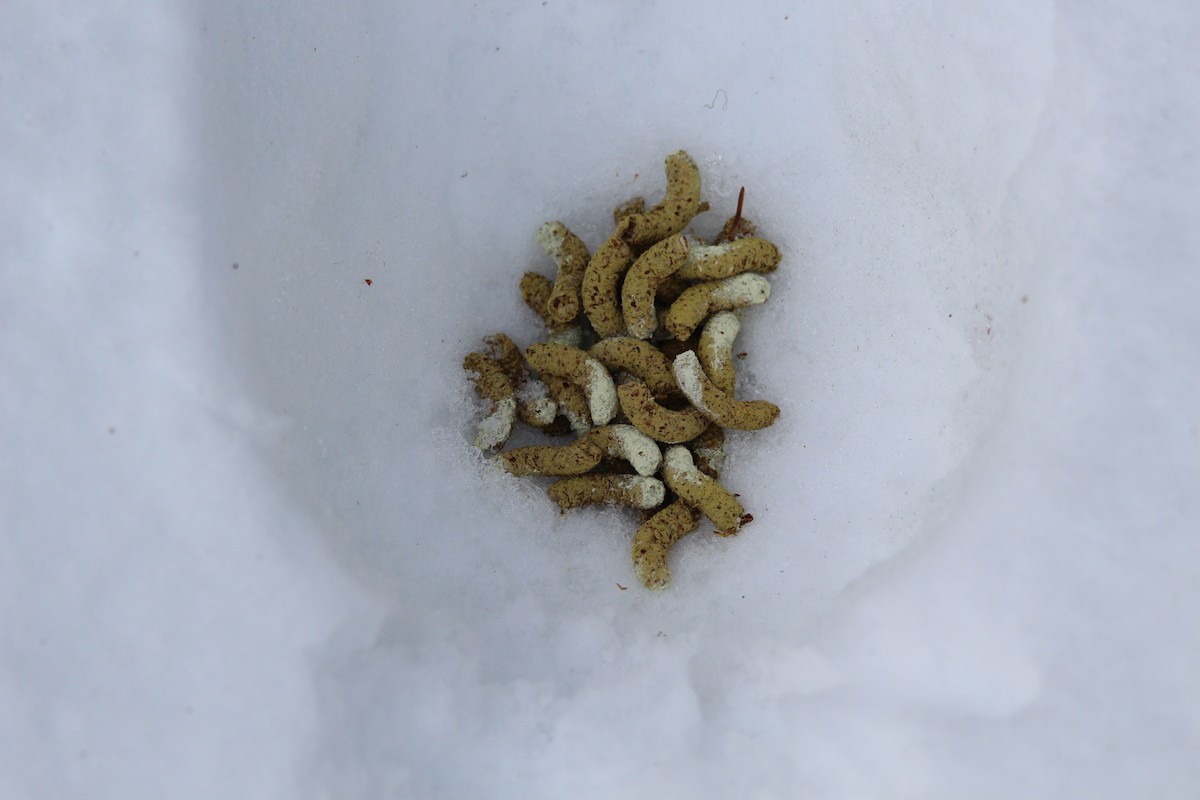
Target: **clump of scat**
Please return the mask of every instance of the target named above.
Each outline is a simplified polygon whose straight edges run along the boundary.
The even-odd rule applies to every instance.
[[[709,206],[701,200],[700,171],[688,153],[679,150],[666,158],[667,187],[662,201],[648,209],[643,198],[634,198],[613,211],[615,230],[593,254],[559,221],[544,223],[536,237],[557,268],[555,279],[530,271],[519,280],[522,299],[545,325],[546,337],[521,351],[502,333],[487,338],[488,350],[467,354],[463,364],[490,410],[479,424],[476,446],[485,451],[502,450],[515,424],[527,425],[566,442],[511,449],[496,455],[495,462],[514,475],[557,476],[547,493],[562,511],[599,502],[639,509],[643,518],[632,539],[633,571],[648,589],[662,589],[671,582],[667,560],[671,546],[709,518],[719,535],[732,536],[753,519],[734,494],[719,482],[725,429],[758,430],[774,423],[780,409],[765,400],[736,400],[733,344],[746,309],[767,301],[771,286],[763,276],[778,268],[779,253],[742,214],[743,189],[736,210],[712,243],[685,236],[682,231]]]

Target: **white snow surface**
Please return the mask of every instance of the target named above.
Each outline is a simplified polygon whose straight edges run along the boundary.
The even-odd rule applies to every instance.
[[[1006,3],[762,2],[280,3],[257,0],[143,4],[13,0],[0,6],[0,409],[0,798],[1062,798],[1196,798],[1200,793],[1200,157],[1200,13],[1194,3]],[[472,447],[474,401],[460,361],[486,335],[503,329],[524,346],[542,335],[516,290],[522,271],[554,269],[534,238],[543,221],[561,219],[594,249],[610,231],[612,208],[637,193],[658,202],[664,155],[683,147],[697,159],[712,208],[688,235],[713,236],[746,186],[746,214],[783,254],[769,303],[746,311],[738,386],[783,408],[772,429],[729,437],[724,479],[756,519],[735,538],[700,529],[674,547],[668,592],[642,591],[629,564],[634,514],[609,508],[557,514],[538,481],[497,474]]]

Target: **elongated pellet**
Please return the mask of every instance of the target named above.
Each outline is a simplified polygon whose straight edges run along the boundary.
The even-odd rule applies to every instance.
[[[612,371],[622,371],[642,379],[656,398],[661,399],[679,392],[673,375],[671,360],[660,350],[651,343],[630,337],[610,337],[594,344],[588,352]]]
[[[604,455],[621,459],[628,462],[639,475],[652,476],[658,471],[662,462],[661,450],[655,441],[631,425],[621,424],[611,424],[594,429],[587,434],[587,440],[601,449]]]
[[[694,407],[679,411],[666,408],[657,402],[643,382],[632,379],[617,388],[622,411],[632,424],[639,430],[657,442],[676,443],[688,441],[701,434],[709,424],[709,420]]]
[[[662,589],[669,585],[671,579],[668,563],[668,555],[671,548],[677,541],[698,528],[699,516],[684,500],[676,500],[656,513],[640,526],[634,535],[631,550],[634,572],[648,589]]]
[[[516,476],[534,475],[563,476],[579,475],[587,472],[598,465],[605,452],[602,447],[585,436],[566,446],[535,445],[515,449],[499,454],[497,458],[507,471]]]
[[[597,426],[607,424],[617,412],[617,396],[612,378],[605,366],[581,349],[560,344],[537,343],[526,349],[526,360],[539,372],[566,377],[582,388],[588,399],[590,416],[593,424]]]
[[[623,318],[629,335],[639,339],[648,339],[656,330],[658,322],[655,304],[655,297],[659,282],[668,277],[683,265],[687,256],[686,240],[680,234],[663,240],[651,247],[636,260],[627,272],[621,290]]]
[[[553,281],[540,273],[532,272],[526,272],[522,277],[519,286],[522,298],[526,305],[549,327],[553,324],[547,313],[547,304],[554,287]]]
[[[665,166],[667,185],[665,196],[660,203],[643,213],[632,214],[622,219],[622,223],[629,223],[624,233],[625,238],[636,248],[642,248],[682,231],[698,212],[700,207],[700,175],[698,167],[689,154],[681,150],[666,157]]]
[[[520,282],[520,291],[524,302],[542,321],[549,333],[548,341],[576,347],[580,346],[583,340],[583,328],[577,321],[562,326],[557,323],[548,315],[548,304],[555,285],[548,277],[535,272],[526,272]]]
[[[692,455],[685,446],[677,445],[668,449],[664,456],[663,479],[668,488],[711,520],[720,533],[733,533],[739,530],[745,513],[737,498],[717,481],[699,471],[694,464]]]
[[[708,376],[716,387],[727,393],[733,394],[736,383],[736,372],[733,358],[733,344],[740,330],[740,320],[735,312],[723,311],[711,316],[704,324],[696,351],[701,365]]]
[[[654,508],[662,503],[665,497],[665,490],[662,482],[656,478],[637,475],[598,475],[591,474],[560,479],[546,489],[551,498],[563,511],[591,504],[605,504],[622,505],[642,509]]]
[[[741,401],[718,389],[704,372],[695,353],[689,350],[676,357],[673,367],[676,380],[681,390],[696,409],[707,418],[726,428],[741,430],[757,430],[770,426],[777,418],[780,412],[778,406],[766,401]]]
[[[569,423],[571,430],[581,433],[592,429],[592,421],[587,397],[582,388],[566,377],[547,373],[538,377],[544,382],[551,398],[556,402],[559,412]]]
[[[489,349],[489,355],[498,363],[513,386],[516,400],[518,417],[527,424],[541,428],[551,424],[557,414],[557,404],[548,394],[546,386],[528,373],[524,357],[519,347],[505,333],[498,333],[483,339]]]
[[[764,303],[770,297],[770,283],[759,274],[745,273],[725,279],[700,283],[689,288],[670,306],[664,325],[665,329],[677,339],[686,339],[703,320],[713,313]]]
[[[593,329],[600,338],[625,334],[625,325],[619,302],[618,286],[633,258],[633,249],[625,237],[631,220],[640,215],[632,215],[622,219],[618,224],[616,230],[594,253],[585,270],[581,288],[581,300],[584,312]]]
[[[562,223],[557,221],[545,223],[538,231],[537,242],[549,256],[554,259],[558,267],[557,276],[546,304],[546,317],[555,325],[566,325],[576,319],[581,309],[580,295],[584,272],[589,261],[587,246]]]
[[[780,259],[779,251],[772,243],[760,238],[749,237],[712,246],[694,241],[690,242],[686,262],[678,270],[679,277],[691,280],[707,281],[721,279],[748,272],[763,273],[773,272],[778,266]]]
[[[478,425],[475,446],[483,450],[499,447],[509,438],[516,415],[517,404],[512,385],[499,363],[484,353],[472,352],[464,358],[463,367],[472,377],[478,395],[494,403],[491,411]]]

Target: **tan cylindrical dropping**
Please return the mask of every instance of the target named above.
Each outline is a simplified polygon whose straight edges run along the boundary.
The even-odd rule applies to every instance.
[[[740,320],[735,312],[723,311],[711,316],[704,325],[696,352],[702,367],[715,386],[722,391],[730,394],[734,393],[736,382],[736,372],[733,359],[733,343],[740,330]]]
[[[536,240],[546,253],[555,260],[558,268],[557,276],[546,304],[546,316],[557,325],[567,325],[579,315],[581,308],[580,296],[583,276],[589,260],[589,255],[585,244],[562,223],[557,221],[545,223],[539,230]]]
[[[709,518],[720,532],[733,533],[739,530],[745,512],[738,500],[718,482],[698,470],[694,464],[692,456],[686,447],[677,445],[668,449],[664,456],[663,478],[667,486],[681,498]]]
[[[661,481],[656,478],[633,475],[610,474],[606,475],[587,475],[565,478],[554,483],[546,490],[551,498],[563,511],[591,504],[611,504],[628,506],[645,510],[661,505],[665,497],[665,490]]]
[[[494,403],[491,412],[479,424],[475,441],[476,448],[487,450],[502,446],[511,434],[517,406],[513,387],[499,363],[485,354],[474,352],[464,357],[463,368],[471,375],[478,395]]]
[[[621,385],[617,390],[622,411],[632,424],[639,430],[657,442],[676,443],[688,441],[701,434],[709,424],[709,420],[694,408],[677,411],[664,407],[655,400],[646,385],[640,381],[633,380]]]
[[[519,285],[522,298],[525,303],[542,321],[548,328],[554,324],[547,314],[547,304],[554,287],[554,282],[540,273],[532,272],[525,272]]]
[[[664,353],[651,343],[629,337],[610,337],[595,344],[589,349],[589,353],[611,370],[629,373],[645,381],[652,394],[659,399],[678,393],[678,388],[675,382],[671,362]]]
[[[600,246],[590,260],[585,270],[581,288],[581,300],[584,312],[597,335],[602,338],[624,334],[625,325],[620,306],[618,287],[633,258],[633,249],[625,238],[630,221],[639,215],[633,215],[623,219],[618,223],[616,231]]]
[[[770,283],[758,274],[746,273],[721,280],[701,283],[687,289],[671,306],[667,314],[664,326],[671,335],[678,339],[686,339],[703,320],[713,313],[764,303],[770,297]]]
[[[662,453],[656,442],[632,425],[613,424],[594,429],[588,435],[588,440],[602,449],[604,455],[624,460],[630,463],[638,474],[645,476],[653,476],[662,464]]]
[[[497,457],[507,471],[516,476],[534,475],[561,476],[579,475],[588,472],[598,465],[604,453],[603,448],[585,436],[566,446],[552,446],[546,445],[522,447],[499,454]]]
[[[548,314],[548,303],[554,288],[553,281],[536,272],[526,272],[520,283],[520,290],[524,303],[539,316],[549,332],[548,341],[578,347],[583,337],[582,327],[578,321],[559,326]]]
[[[696,409],[707,418],[726,428],[741,430],[757,430],[770,426],[777,418],[780,412],[778,406],[766,401],[739,401],[717,388],[707,376],[694,352],[688,350],[676,357],[673,367],[676,380],[681,390]]]
[[[677,500],[656,513],[640,526],[634,535],[631,550],[634,572],[648,589],[662,589],[669,585],[671,579],[668,564],[668,554],[674,543],[698,527],[699,517],[687,503],[681,500]]]
[[[777,269],[781,256],[775,245],[761,238],[749,237],[717,245],[707,245],[694,241],[689,243],[687,260],[676,272],[681,277],[691,280],[708,281],[722,279],[748,272],[769,273]]]
[[[658,242],[639,257],[628,270],[621,289],[623,318],[629,335],[639,339],[649,339],[654,333],[658,325],[655,300],[658,284],[681,267],[686,259],[687,251],[686,241],[682,235],[676,235]]]
[[[607,424],[617,412],[617,396],[612,377],[602,363],[580,349],[565,345],[549,343],[537,343],[526,349],[526,358],[529,364],[540,373],[564,376],[582,388],[588,399],[590,416],[593,424],[598,426]]]
[[[665,166],[667,186],[665,196],[661,202],[644,213],[630,215],[623,218],[622,223],[630,223],[624,235],[633,247],[642,248],[682,231],[699,211],[701,183],[699,169],[689,154],[681,150],[666,157]]]

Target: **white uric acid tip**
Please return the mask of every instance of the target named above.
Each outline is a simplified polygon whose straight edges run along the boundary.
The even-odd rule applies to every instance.
[[[740,331],[740,320],[737,313],[730,311],[723,311],[711,316],[704,327],[703,334],[715,349],[713,356],[714,366],[723,368],[728,361],[727,355],[732,348],[734,342]]]
[[[713,299],[724,307],[739,307],[764,303],[769,298],[771,289],[769,281],[760,275],[749,273],[743,273],[720,281],[713,294]]]
[[[644,510],[654,508],[662,504],[665,498],[665,486],[658,478],[639,476],[625,476],[617,483],[627,495],[632,506]]]
[[[532,412],[534,421],[543,426],[551,424],[557,415],[557,405],[553,399],[549,397],[547,388],[543,382],[535,378],[530,378],[517,391],[516,396],[522,405]]]
[[[653,476],[662,464],[662,452],[655,441],[631,425],[618,424],[609,426],[618,444],[618,456],[628,461],[641,476]]]
[[[489,450],[498,447],[508,439],[511,433],[516,414],[516,398],[508,397],[497,402],[495,410],[481,421],[478,428],[475,444],[480,450]]]
[[[723,470],[725,458],[725,452],[723,446],[715,447],[696,447],[696,454],[697,457],[705,460],[710,468],[718,474]]]
[[[664,471],[671,471],[675,475],[674,479],[689,483],[701,483],[702,475],[695,466],[692,455],[688,449],[681,445],[675,445],[668,449],[664,456]]]
[[[703,401],[703,386],[702,381],[703,371],[695,351],[688,350],[679,354],[675,359],[672,365],[673,372],[680,389],[694,407],[707,416],[712,416],[712,412],[706,407]]]
[[[730,243],[726,243],[715,245],[707,245],[694,240],[689,242],[687,258],[687,262],[700,263],[721,256],[730,251]]]
[[[570,325],[560,330],[552,332],[546,337],[546,343],[553,344],[561,344],[577,348],[580,348],[583,338],[583,332],[581,326],[577,325]]]
[[[607,424],[616,414],[618,406],[618,398],[613,379],[604,365],[593,359],[587,361],[590,375],[585,388],[593,424],[599,426]]]
[[[592,429],[591,421],[578,415],[565,404],[560,406],[559,411],[564,415],[573,431],[578,434],[584,434]]]
[[[543,224],[539,229],[536,235],[536,241],[547,254],[552,257],[556,256],[566,237],[567,230],[561,222],[551,221]]]

